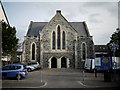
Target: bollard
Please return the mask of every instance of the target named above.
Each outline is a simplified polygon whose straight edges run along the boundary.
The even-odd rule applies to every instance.
[[[42,70],[41,73],[40,77],[41,75],[41,83],[42,81]]]
[[[94,69],[95,77],[97,77],[97,71],[98,70]]]
[[[84,69],[83,71],[83,82],[84,80]]]
[[[20,74],[20,72],[18,72],[17,79],[19,81],[21,77]]]
[[[116,69],[114,69],[114,81],[116,81]]]

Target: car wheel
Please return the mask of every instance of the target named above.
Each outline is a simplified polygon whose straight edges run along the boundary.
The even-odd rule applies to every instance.
[[[17,80],[19,80],[23,77],[19,74],[17,74],[16,77]]]
[[[29,69],[26,71],[31,72],[32,71],[31,68],[27,68]]]

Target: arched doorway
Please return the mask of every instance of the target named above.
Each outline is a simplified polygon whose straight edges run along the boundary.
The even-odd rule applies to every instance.
[[[57,68],[57,60],[54,56],[51,60],[51,68]]]
[[[67,68],[67,61],[65,57],[62,57],[61,60],[61,68]]]

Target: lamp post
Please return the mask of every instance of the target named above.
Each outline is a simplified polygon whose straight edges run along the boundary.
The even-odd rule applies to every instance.
[[[113,57],[114,61],[113,59],[113,64],[114,76],[114,80],[116,80],[116,67],[117,69],[116,65],[115,58],[115,53],[118,46],[117,43],[116,45],[114,41],[112,44],[112,47]]]

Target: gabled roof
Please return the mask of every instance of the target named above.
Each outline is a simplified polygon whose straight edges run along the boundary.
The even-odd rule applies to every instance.
[[[47,23],[48,22],[33,22],[31,21],[27,34],[27,36],[39,36],[39,32],[41,32],[43,28]]]
[[[63,23],[67,23],[65,24],[69,26],[72,28],[81,36],[90,36],[87,26],[85,22],[68,22],[63,15],[62,15],[60,10],[58,10],[57,9],[56,14],[49,22],[33,22],[31,21],[27,34],[27,36],[39,36],[39,32],[41,32],[45,25],[46,28],[47,24],[48,24],[53,21],[55,20],[59,20],[57,21],[62,20],[66,21]]]
[[[85,26],[85,22],[69,22],[73,28],[77,31],[80,36],[90,36],[89,32],[86,25]]]
[[[41,32],[44,27],[48,22],[31,22],[27,33],[27,36],[39,36],[39,32]],[[77,31],[80,36],[89,36],[89,33],[86,26],[85,27],[84,22],[69,22],[73,28]]]

